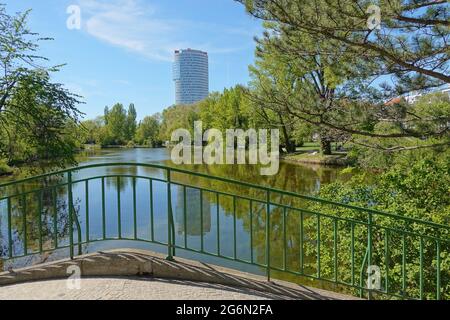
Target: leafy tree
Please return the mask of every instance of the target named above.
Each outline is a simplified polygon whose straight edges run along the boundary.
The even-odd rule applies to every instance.
[[[88,120],[81,122],[81,125],[83,134],[81,139],[82,143],[87,144],[101,144],[101,139],[100,134],[101,130],[104,125],[104,118],[102,117],[97,117],[96,119],[92,120]]]
[[[160,139],[165,142],[171,140],[171,136],[173,131],[181,128],[189,130],[193,137],[194,122],[199,120],[199,116],[198,112],[199,106],[194,104],[195,105],[180,105],[172,106],[164,110],[162,114],[162,120],[160,128]]]
[[[379,65],[379,73],[395,75],[400,80],[398,88],[402,91],[414,89],[414,84],[419,84],[421,90],[425,82],[430,85],[437,84],[433,80],[449,83],[448,68],[449,53],[447,48],[450,31],[449,12],[448,0],[429,1],[425,0],[409,0],[387,1],[382,0],[377,3],[378,8],[373,7],[373,1],[363,0],[345,0],[341,1],[325,0],[237,0],[245,5],[249,13],[264,20],[271,21],[278,21],[281,25],[280,31],[289,38],[299,34],[307,34],[317,43],[328,43],[322,53],[336,55],[343,54],[342,49],[346,50],[345,54],[355,57],[361,56],[368,60],[375,60]],[[297,54],[308,54],[307,49],[299,47],[296,42]],[[381,10],[379,25],[374,21],[377,8]],[[286,49],[293,49],[287,45]]]
[[[396,165],[381,175],[376,175],[371,183],[362,183],[364,176],[357,176],[347,183],[339,182],[322,187],[319,194],[322,198],[347,204],[379,210],[406,217],[429,221],[445,225],[450,221],[449,180],[449,153],[445,152],[439,158],[425,155],[414,163],[408,162]],[[448,230],[430,228],[376,215],[374,221],[379,227],[374,228],[373,243],[373,257],[372,264],[380,266],[383,280],[386,276],[386,265],[389,269],[390,290],[414,298],[419,297],[418,282],[420,270],[419,237],[408,234],[408,232],[423,233],[424,297],[430,299],[436,299],[436,243],[425,237],[429,234],[442,239],[449,239]],[[441,297],[446,300],[449,296],[450,264],[449,242],[441,241]],[[351,254],[349,250],[340,250],[339,278],[345,281],[351,280]],[[354,219],[366,222],[367,216],[359,216],[355,210],[328,206],[327,214],[341,218]],[[333,276],[333,252],[324,246],[321,257],[323,276]],[[349,248],[351,241],[350,225],[345,223],[338,224],[339,248]],[[332,243],[333,235],[333,219],[323,219],[321,226],[321,238],[324,243]],[[402,265],[403,253],[401,235],[405,235],[406,267],[405,279],[406,285],[404,292],[402,286]],[[368,243],[356,241],[357,263],[361,263],[361,253],[365,252]],[[355,239],[367,239],[367,227],[356,227],[355,232]],[[317,228],[314,219],[305,219],[306,230]],[[305,245],[306,255],[315,253],[314,245]],[[324,212],[323,205],[311,206],[313,211]],[[389,240],[389,257],[385,260],[386,239]],[[387,238],[384,227],[393,230]]]
[[[158,114],[154,114],[156,115],[146,117],[140,122],[136,131],[135,140],[138,144],[143,145],[154,147],[160,146],[161,142],[159,138],[159,134],[160,120],[161,116]]]
[[[3,124],[3,134],[5,138],[0,145],[0,150],[10,163],[25,162],[39,160],[51,160],[52,164],[62,167],[67,163],[74,164],[74,153],[79,148],[76,128],[78,124],[59,108],[55,107],[56,102],[47,89],[48,78],[37,81],[33,78],[21,79],[15,89],[2,118]],[[38,73],[38,77],[49,76]],[[27,112],[22,111],[27,108]]]
[[[128,118],[127,113],[125,109],[121,103],[116,103],[107,113],[105,117],[105,121],[106,125],[105,132],[103,132],[108,138],[114,145],[118,145],[125,144],[128,140]]]
[[[137,124],[136,123],[137,113],[135,107],[133,103],[132,102],[129,106],[127,114],[127,123],[126,128],[127,130],[126,137],[128,141],[131,141],[134,137],[136,133]]]
[[[331,143],[342,139],[344,135],[322,122],[331,122],[331,119],[342,119],[335,101],[338,93],[337,85],[342,82],[343,76],[331,71],[330,66],[338,63],[319,55],[301,57],[294,61],[287,59],[286,55],[278,50],[278,43],[282,39],[272,39],[268,34],[264,40],[260,40],[256,53],[257,58],[255,66],[250,67],[252,78],[250,95],[258,111],[267,122],[279,126],[287,144],[288,152],[295,151],[295,142],[293,138],[295,127],[312,125],[316,126],[316,132],[320,134],[321,149],[324,154],[331,154]],[[345,67],[344,63],[340,60],[339,65]]]
[[[241,128],[240,129],[256,128],[257,117],[253,115],[250,103],[246,95],[246,90],[242,85],[238,85],[229,89],[224,89],[223,93],[214,92],[209,97],[198,104],[199,108],[200,119],[203,121],[206,129],[211,128],[215,128],[224,131],[227,129]]]
[[[67,129],[74,123],[78,123],[81,113],[76,107],[80,102],[79,97],[66,90],[61,84],[50,82],[50,73],[60,70],[59,66],[51,67],[45,67],[39,64],[47,60],[47,59],[38,55],[39,42],[49,38],[39,38],[38,34],[31,32],[26,25],[29,11],[11,16],[6,13],[5,6],[0,3],[0,135],[7,138],[0,145],[0,153],[12,162],[19,161],[28,161],[40,159],[60,159],[54,163],[61,166],[66,162],[73,162],[73,155],[76,149],[76,143],[72,139],[71,132]]]
[[[376,146],[370,138],[402,139],[402,141],[427,139],[427,146],[434,146],[435,139],[448,134],[449,126],[443,128],[429,125],[430,119],[426,121],[407,112],[401,113],[399,109],[385,105],[386,99],[415,90],[427,90],[448,82],[448,3],[444,1],[381,1],[379,5],[382,10],[381,28],[368,28],[367,23],[371,14],[366,12],[371,2],[347,0],[338,2],[329,0],[297,1],[285,0],[240,0],[251,14],[266,21],[263,39],[258,39],[260,54],[275,55],[275,60],[284,62],[295,73],[300,70],[317,73],[314,85],[324,79],[326,87],[330,88],[334,97],[330,101],[325,113],[310,112],[320,101],[300,99],[287,110],[297,118],[322,128],[326,127],[351,137],[357,143],[362,139],[372,147]],[[289,99],[278,93],[271,97],[267,95],[270,103],[282,99],[286,107]],[[297,108],[301,100],[304,104],[308,108]],[[388,75],[393,84],[385,83]],[[311,69],[313,62],[321,66]],[[445,116],[447,123],[450,116],[447,112]]]

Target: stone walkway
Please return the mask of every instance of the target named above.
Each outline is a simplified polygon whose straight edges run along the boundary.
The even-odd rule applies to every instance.
[[[19,284],[2,287],[0,287],[0,300],[104,300],[135,300],[139,299],[146,300],[240,300],[293,299],[285,296],[268,293],[259,292],[254,290],[241,288],[235,288],[223,285],[176,280],[145,278],[86,278],[80,280],[80,284],[79,289],[69,289],[67,280],[52,280]],[[69,285],[76,284],[72,280]]]
[[[176,261],[168,261],[163,254],[144,250],[128,249],[117,249],[88,254],[76,257],[72,260],[68,259],[44,263],[20,269],[10,269],[4,272],[0,272],[0,299],[136,299],[287,299],[310,300],[341,300],[356,299],[353,297],[319,289],[272,279],[269,283],[264,277],[205,263],[176,257]],[[81,290],[67,290],[67,280],[75,271],[81,276]]]

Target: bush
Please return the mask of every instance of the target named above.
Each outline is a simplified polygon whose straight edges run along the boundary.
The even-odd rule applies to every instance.
[[[430,157],[408,165],[404,164],[395,166],[387,172],[375,176],[372,184],[363,183],[366,179],[361,174],[349,182],[338,182],[322,187],[319,196],[325,199],[355,206],[374,209],[400,216],[428,221],[449,226],[450,218],[450,176],[448,159],[438,159]],[[419,298],[420,266],[420,248],[422,240],[423,252],[424,298],[436,299],[437,253],[438,243],[434,238],[439,238],[441,281],[441,298],[450,299],[450,243],[446,240],[450,238],[449,229],[429,227],[406,220],[396,219],[373,214],[372,243],[372,259],[371,264],[380,267],[382,279],[382,290],[386,290],[386,277],[389,277],[389,292],[411,298]],[[352,278],[352,270],[351,242],[352,224],[340,219],[350,219],[357,222],[353,223],[356,282],[366,281],[366,272],[361,280],[359,274],[367,248],[368,230],[367,224],[369,214],[349,208],[314,203],[309,209],[315,212],[321,212],[330,215],[321,219],[321,276],[333,278],[334,272],[333,229],[338,227],[339,267],[338,265],[339,280],[349,283]],[[317,227],[317,220],[315,215],[305,218],[305,232],[307,238],[314,233]],[[305,255],[313,257],[317,254],[316,244],[305,243]],[[310,268],[314,268],[315,260],[312,261]],[[403,288],[403,277],[405,277],[405,288]],[[402,256],[405,249],[406,257]]]
[[[2,175],[11,174],[13,171],[14,170],[10,167],[8,165],[6,161],[7,160],[4,160],[0,159],[0,176]]]

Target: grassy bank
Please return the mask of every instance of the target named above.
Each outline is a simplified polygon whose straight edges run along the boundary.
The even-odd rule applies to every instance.
[[[297,148],[295,153],[284,155],[280,155],[282,160],[294,163],[302,163],[313,164],[326,165],[345,166],[349,165],[349,161],[346,152],[337,151],[334,149],[332,155],[322,155],[320,152],[320,148],[319,144],[315,143],[305,143],[304,146]]]
[[[0,176],[4,176],[13,174],[14,173],[14,169],[7,165],[6,161],[4,160],[0,160]]]
[[[327,165],[346,166],[350,164],[346,153],[334,153],[331,155],[322,155],[319,153],[297,153],[281,156],[282,160],[290,162],[316,164],[323,165]]]

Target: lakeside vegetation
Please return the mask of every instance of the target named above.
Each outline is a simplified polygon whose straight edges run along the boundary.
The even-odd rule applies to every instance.
[[[298,16],[287,17],[263,1],[246,4],[249,13],[269,22],[264,22],[265,32],[257,41],[254,65],[250,66],[251,81],[248,86],[240,85],[210,94],[208,98],[196,104],[187,106],[172,106],[157,114],[146,116],[139,123],[134,103],[125,108],[121,102],[106,108],[104,114],[96,119],[81,121],[83,115],[78,109],[82,98],[71,93],[61,84],[51,82],[51,74],[59,70],[60,66],[47,66],[48,60],[38,54],[39,42],[46,40],[28,29],[26,23],[28,12],[11,16],[7,14],[5,6],[1,5],[2,33],[9,36],[2,38],[1,60],[3,69],[0,105],[0,144],[1,174],[12,172],[9,166],[43,161],[56,167],[74,164],[74,155],[86,145],[139,147],[159,147],[168,142],[174,129],[182,128],[193,130],[193,121],[202,120],[204,130],[215,128],[223,131],[227,129],[280,128],[281,149],[286,159],[309,162],[342,164],[366,168],[386,169],[405,159],[418,157],[424,151],[432,157],[443,158],[449,144],[448,128],[450,109],[450,97],[443,93],[427,93],[414,103],[409,103],[404,99],[398,99],[393,103],[385,103],[390,99],[415,90],[432,90],[448,82],[444,79],[405,67],[401,70],[395,69],[389,57],[379,56],[375,64],[365,56],[360,56],[356,48],[339,40],[323,37],[317,43],[316,34],[306,31],[296,24],[287,30],[283,19],[291,18],[294,22]],[[397,49],[416,55],[418,59],[425,59],[425,54],[411,45]],[[318,143],[320,147],[305,152],[304,143]],[[444,65],[448,56],[434,56],[436,64]],[[438,51],[442,43],[429,43],[431,52]],[[389,83],[382,77],[390,70],[393,82]],[[344,53],[335,50],[338,45],[347,49]],[[332,151],[335,145],[341,146],[338,153]],[[418,40],[427,41],[417,34]],[[378,85],[372,85],[378,79]]]
[[[0,4],[0,49],[0,175],[13,173],[12,167],[23,164],[39,167],[39,163],[45,163],[45,170],[76,164],[75,154],[86,145],[137,147],[158,147],[170,140],[172,131],[182,127],[193,131],[194,121],[202,120],[204,130],[214,128],[224,131],[228,129],[279,128],[284,159],[295,161],[336,162],[339,158],[345,166],[380,171],[367,185],[364,171],[351,179],[322,187],[316,196],[343,203],[381,210],[399,215],[448,225],[450,221],[450,127],[450,99],[448,94],[433,91],[450,83],[448,75],[448,10],[431,2],[426,13],[416,13],[416,21],[401,22],[394,13],[411,12],[410,1],[401,1],[399,7],[393,8],[386,4],[384,10],[387,31],[395,29],[395,33],[361,30],[368,18],[350,0],[331,6],[329,1],[300,2],[293,7],[281,0],[242,1],[250,14],[264,21],[265,33],[257,41],[254,65],[250,66],[251,81],[248,86],[240,85],[210,94],[205,100],[193,105],[169,107],[159,114],[146,116],[140,122],[134,104],[127,107],[120,103],[105,108],[104,114],[96,119],[82,121],[83,115],[78,109],[83,98],[69,92],[62,84],[52,82],[51,74],[59,70],[60,66],[44,66],[49,62],[38,54],[38,42],[45,41],[26,27],[27,14],[8,15],[4,6]],[[440,262],[443,298],[449,298],[450,260],[448,244],[442,244]],[[416,257],[418,242],[414,241],[408,248],[408,281],[417,281],[419,276]],[[401,277],[401,254],[399,250],[392,253],[390,265],[392,280],[399,282]],[[429,263],[425,270],[425,276],[433,275],[437,267],[436,251],[425,252]],[[417,90],[427,92],[413,104],[401,97]],[[350,217],[354,212],[331,208],[327,213],[331,216]],[[331,270],[332,256],[323,256],[324,275],[331,275]],[[383,250],[383,237],[374,238],[375,252]],[[323,225],[324,238],[331,237],[332,226]],[[411,227],[387,222],[386,227],[399,227],[406,232]],[[351,242],[349,234],[343,233],[341,241]],[[432,291],[434,283],[426,283],[428,292]],[[349,265],[342,265],[342,274],[349,270]],[[365,234],[360,232],[361,239],[366,239]],[[412,296],[418,292],[406,292]]]
[[[160,147],[170,140],[172,131],[182,127],[192,131],[194,121],[202,120],[204,130],[215,128],[223,131],[227,129],[272,128],[280,129],[281,149],[285,160],[341,164],[372,169],[385,170],[399,163],[407,163],[426,155],[432,159],[448,159],[450,100],[448,93],[431,93],[434,89],[448,83],[444,71],[449,56],[440,54],[443,45],[440,41],[430,42],[419,33],[415,35],[416,39],[428,44],[429,52],[406,42],[395,50],[416,56],[417,61],[428,59],[436,65],[436,74],[405,66],[399,52],[395,62],[389,54],[374,55],[370,50],[361,55],[357,45],[321,33],[330,22],[324,15],[316,33],[304,28],[309,20],[300,21],[297,10],[279,11],[286,3],[275,6],[263,1],[243,1],[249,14],[264,20],[265,33],[256,42],[255,62],[249,69],[251,80],[248,86],[240,85],[212,93],[204,100],[193,105],[168,107],[159,114],[145,116],[139,123],[135,105],[131,104],[126,108],[120,103],[105,108],[104,114],[92,120],[81,121],[83,115],[78,108],[83,98],[69,92],[62,84],[52,82],[51,75],[59,70],[61,66],[48,66],[48,59],[39,55],[39,42],[47,40],[27,28],[27,12],[8,16],[5,5],[0,5],[2,25],[1,51],[2,72],[0,103],[0,174],[11,173],[10,165],[33,164],[42,161],[57,167],[75,164],[74,155],[86,145]],[[416,90],[430,91],[413,104],[404,99],[388,100]],[[417,28],[434,32],[438,38],[445,39],[448,33],[436,30],[426,21],[421,21]],[[448,14],[438,5],[429,7],[441,18]],[[388,38],[394,43],[399,42],[404,29],[399,28],[400,35]],[[348,33],[354,33],[355,41],[361,36],[348,25]],[[392,80],[389,84],[384,76],[388,71]],[[316,10],[307,4],[303,4],[305,10]]]
[[[290,161],[343,165],[384,171],[398,164],[407,165],[425,156],[435,161],[448,160],[450,99],[447,93],[431,93],[448,81],[443,77],[403,66],[400,58],[393,62],[388,54],[376,56],[376,63],[367,58],[375,56],[370,51],[361,55],[357,46],[321,33],[329,21],[324,16],[317,32],[309,31],[302,26],[310,20],[299,21],[296,10],[278,11],[286,4],[280,3],[278,8],[263,1],[242,1],[249,13],[264,21],[265,32],[256,41],[255,63],[249,69],[251,80],[247,86],[241,85],[211,93],[206,99],[193,105],[181,105],[168,107],[160,113],[143,117],[139,123],[135,106],[131,103],[127,109],[121,102],[105,109],[103,115],[91,120],[81,121],[83,114],[77,109],[83,98],[69,92],[63,85],[51,82],[51,74],[59,71],[61,66],[48,66],[47,58],[39,56],[39,42],[48,41],[27,28],[27,12],[8,16],[5,5],[1,5],[2,33],[9,36],[1,38],[3,72],[0,100],[0,174],[10,174],[14,165],[45,162],[47,168],[75,165],[74,154],[87,146],[159,147],[170,141],[171,133],[178,128],[193,130],[193,121],[202,120],[204,130],[215,128],[223,131],[227,129],[272,128],[280,129],[282,158]],[[414,37],[430,46],[428,53],[407,43],[395,50],[416,56],[419,62],[431,55],[438,71],[446,66],[448,55],[437,54],[444,45],[439,41],[430,43],[419,33]],[[416,90],[429,91],[413,103],[409,103],[405,98],[391,99]],[[446,14],[439,5],[432,8],[440,18]],[[442,31],[430,30],[443,40],[448,33]],[[359,41],[359,34],[347,25],[348,30]],[[426,30],[433,29],[426,21],[419,28]],[[400,35],[389,38],[393,43],[400,41]],[[305,10],[316,10],[307,4],[303,4]],[[388,71],[392,80],[389,84],[385,77]],[[400,34],[406,30],[399,28]]]

